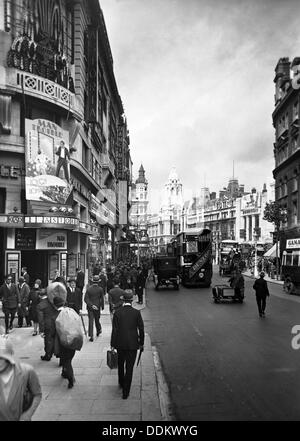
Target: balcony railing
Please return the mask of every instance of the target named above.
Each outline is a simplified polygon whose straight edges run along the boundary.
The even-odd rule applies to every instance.
[[[60,106],[82,118],[83,116],[81,111],[75,94],[71,92],[67,89],[56,83],[43,77],[39,76],[13,68],[6,68],[6,83],[8,87],[13,89],[20,93],[28,94],[41,99],[46,100]]]

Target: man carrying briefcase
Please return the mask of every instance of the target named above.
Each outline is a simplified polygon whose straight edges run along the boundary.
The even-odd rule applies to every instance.
[[[123,399],[127,399],[129,395],[132,379],[133,369],[137,354],[137,350],[143,351],[144,341],[144,323],[140,311],[132,308],[133,294],[132,290],[126,290],[124,294],[121,298],[124,302],[122,307],[118,308],[114,313],[113,318],[111,340],[111,345],[112,349],[116,348],[118,355],[118,375],[119,385],[123,391]]]

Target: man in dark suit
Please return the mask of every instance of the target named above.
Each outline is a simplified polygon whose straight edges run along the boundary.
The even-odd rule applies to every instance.
[[[125,294],[124,290],[120,288],[120,281],[117,277],[114,280],[114,287],[109,290],[108,295],[109,304],[111,316],[112,319],[112,314],[120,307],[123,305],[123,300],[120,298]]]
[[[24,277],[26,284],[29,285],[30,277],[27,271],[27,267],[22,267],[22,268],[21,272],[23,277]]]
[[[123,390],[123,399],[127,399],[129,395],[132,379],[133,369],[137,354],[137,350],[143,351],[144,341],[144,323],[140,312],[132,307],[133,295],[132,290],[127,290],[121,299],[124,301],[123,306],[116,311],[113,316],[113,322],[111,338],[111,347],[117,349],[118,355],[118,375],[119,385]]]
[[[5,325],[6,331],[4,332],[8,335],[9,331],[13,329],[13,321],[17,312],[17,308],[21,306],[20,299],[20,294],[17,285],[11,282],[13,279],[11,274],[6,276],[4,284],[0,288],[0,298],[2,301],[2,308],[5,318]]]
[[[79,314],[79,313],[82,308],[82,294],[81,290],[77,287],[76,286],[76,282],[73,278],[70,281],[70,286],[68,286],[67,291],[67,306],[73,309]]]
[[[90,338],[89,340],[93,342],[93,338],[94,320],[98,337],[102,332],[100,320],[101,312],[100,307],[103,311],[104,307],[104,293],[103,289],[99,285],[100,279],[98,275],[94,275],[92,285],[87,288],[85,295],[84,300],[87,305],[88,317],[89,324],[88,325],[88,334]]]
[[[269,296],[269,292],[267,283],[264,279],[265,275],[264,271],[260,273],[260,278],[255,280],[253,287],[256,293],[256,299],[258,307],[259,315],[261,317],[265,317],[266,299],[267,296]]]
[[[19,307],[18,308],[18,327],[22,327],[23,326],[23,322],[24,316],[26,321],[26,326],[29,327],[31,326],[31,321],[29,317],[29,309],[28,311],[29,301],[30,289],[28,285],[25,281],[24,277],[21,276],[19,279],[19,284],[20,302],[21,306]]]
[[[84,286],[85,275],[81,268],[77,268],[76,270],[77,274],[76,281],[76,287],[78,287],[81,291],[82,294]]]

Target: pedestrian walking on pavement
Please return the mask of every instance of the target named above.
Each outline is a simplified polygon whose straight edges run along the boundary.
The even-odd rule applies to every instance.
[[[75,354],[75,350],[65,347],[61,342],[58,334],[56,330],[55,334],[54,349],[54,353],[60,360],[60,365],[62,368],[61,377],[68,379],[68,387],[69,389],[73,387],[75,381],[73,369],[72,364],[72,360]],[[54,306],[56,307],[58,312],[56,317],[52,319],[55,327],[55,321],[64,307],[65,303],[63,299],[59,297],[54,297],[53,302]]]
[[[4,336],[0,336],[0,421],[30,421],[34,413],[39,405],[42,398],[42,393],[40,383],[37,374],[31,365],[24,363],[18,363],[13,356],[13,348],[11,343],[8,338]]]
[[[112,349],[117,349],[118,357],[118,377],[119,385],[122,389],[123,393],[123,399],[127,399],[129,395],[132,381],[133,369],[137,354],[137,350],[143,351],[144,347],[144,323],[140,311],[132,307],[133,295],[132,290],[127,290],[121,299],[124,301],[123,306],[116,311],[113,316],[112,332],[111,337],[111,345]]]
[[[269,297],[269,292],[267,283],[264,279],[265,275],[264,271],[260,273],[260,278],[255,280],[253,287],[256,293],[256,300],[258,307],[259,316],[261,317],[265,317],[266,301],[266,297]]]
[[[26,322],[26,326],[29,327],[31,326],[31,321],[29,317],[29,300],[30,290],[29,286],[25,281],[24,277],[20,277],[19,280],[20,303],[20,305],[18,308],[18,326],[19,328],[23,327],[23,321],[25,317]]]
[[[71,279],[70,281],[70,285],[67,289],[67,306],[73,309],[79,314],[82,309],[82,292],[79,287],[76,287],[76,283],[75,279]]]
[[[87,305],[88,317],[88,329],[89,341],[93,342],[93,337],[94,323],[95,321],[96,331],[96,335],[99,336],[102,331],[100,320],[101,312],[104,308],[104,293],[103,288],[99,286],[100,278],[98,274],[93,277],[92,285],[87,288],[85,295],[84,300]]]
[[[76,271],[77,274],[76,279],[76,287],[80,289],[82,294],[83,291],[85,279],[85,275],[81,268],[77,268]]]
[[[50,361],[54,353],[55,335],[56,334],[55,321],[58,315],[58,311],[53,302],[54,297],[61,297],[65,302],[67,294],[65,286],[59,282],[49,284],[47,291],[47,299],[40,301],[38,308],[42,315],[42,319],[44,326],[44,344],[45,354],[40,358],[44,361]]]
[[[124,290],[120,288],[120,281],[117,277],[115,280],[114,278],[114,287],[109,290],[108,294],[109,308],[110,308],[111,320],[115,311],[123,305],[123,300],[120,298],[125,294]]]
[[[8,334],[9,330],[13,330],[13,323],[17,310],[17,308],[21,306],[20,299],[20,295],[19,290],[16,284],[12,283],[12,274],[6,276],[4,284],[0,288],[0,298],[2,301],[2,308],[5,318],[5,333]]]
[[[39,324],[37,307],[39,303],[41,296],[41,283],[42,283],[40,279],[36,279],[34,283],[34,286],[29,295],[28,304],[29,320],[33,321],[33,325],[34,329],[33,336],[37,335],[39,331]]]
[[[143,295],[146,282],[146,280],[143,272],[141,267],[138,267],[137,269],[137,273],[136,286],[135,293],[137,294],[138,298],[138,302],[139,304],[143,304]]]
[[[44,315],[43,311],[47,305],[48,303],[48,299],[46,289],[41,289],[39,293],[39,301],[36,308],[37,310],[38,321],[39,327],[39,332],[42,338],[43,337],[44,339],[44,327],[45,329],[44,322]]]
[[[22,277],[24,277],[26,283],[29,285],[30,279],[30,277],[27,271],[27,267],[22,267],[21,273]]]

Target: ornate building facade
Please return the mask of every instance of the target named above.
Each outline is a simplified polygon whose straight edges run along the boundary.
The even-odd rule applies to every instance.
[[[148,218],[148,232],[150,243],[150,249],[152,254],[158,253],[165,254],[167,245],[176,234],[181,231],[182,215],[183,201],[182,184],[174,167],[171,170],[162,195],[162,203],[158,214],[150,215]]]
[[[45,286],[53,277],[56,268],[66,277],[73,277],[76,273],[76,267],[80,267],[88,273],[97,258],[103,266],[115,256],[114,242],[119,229],[127,222],[128,204],[124,202],[130,181],[130,167],[122,175],[123,165],[131,163],[128,132],[125,123],[123,107],[113,72],[113,61],[102,11],[97,0],[5,0],[0,3],[0,55],[0,168],[0,282],[8,271],[18,277],[22,266],[26,266],[33,279],[40,278]]]
[[[274,82],[275,84],[275,108],[272,115],[275,132],[274,154],[275,166],[273,173],[275,181],[275,198],[283,212],[287,213],[287,222],[281,226],[280,231],[277,232],[281,243],[280,246],[281,255],[285,255],[284,265],[288,265],[286,272],[290,274],[293,272],[293,281],[300,285],[299,269],[300,261],[300,195],[299,191],[300,185],[300,146],[299,133],[300,121],[299,117],[300,111],[300,85],[299,81],[300,61],[300,57],[296,57],[292,62],[287,58],[280,58],[276,66]]]

